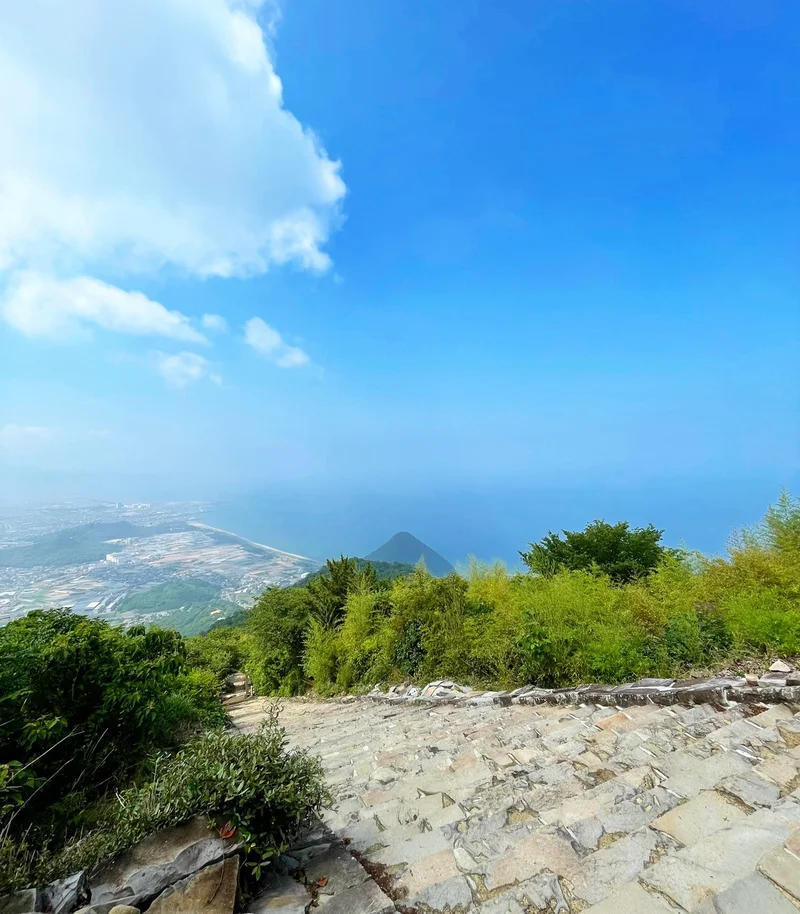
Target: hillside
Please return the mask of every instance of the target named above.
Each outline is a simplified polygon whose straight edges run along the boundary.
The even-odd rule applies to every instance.
[[[437,552],[406,531],[396,534],[376,550],[365,557],[369,562],[379,562],[398,563],[415,566],[422,557],[429,572],[436,577],[443,577],[454,572],[453,566]]]
[[[215,622],[240,612],[240,608],[237,604],[221,598],[221,587],[199,579],[178,579],[157,584],[144,591],[129,595],[118,604],[115,614],[123,616],[127,613],[133,613],[142,621],[175,630],[187,636],[207,631]]]
[[[406,576],[414,570],[414,565],[408,563],[371,560],[360,558],[355,558],[356,565],[359,571],[363,571],[366,567],[371,566],[375,571],[378,580],[392,581],[397,578]],[[317,578],[328,574],[327,565],[307,575],[291,586],[302,587]]]
[[[97,522],[42,535],[27,545],[11,546],[0,549],[0,567],[28,569],[38,567],[58,568],[73,565],[102,561],[107,554],[120,551],[122,545],[108,541],[142,537],[150,537],[160,534],[185,531],[187,527],[185,523],[179,521],[150,526],[138,526],[126,521],[112,522]]]

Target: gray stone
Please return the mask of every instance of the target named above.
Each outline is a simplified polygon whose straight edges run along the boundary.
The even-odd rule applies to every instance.
[[[159,895],[148,909],[148,914],[232,914],[236,903],[239,862],[238,857],[230,857],[208,866],[196,873],[168,887]]]
[[[133,906],[125,905],[115,905],[109,912],[109,914],[140,914],[139,908]]]
[[[788,828],[781,831],[754,827],[747,821],[722,831],[674,856],[669,856],[645,870],[640,877],[642,882],[654,888],[690,912],[711,897],[724,891],[740,879],[754,871],[759,860],[783,841],[789,834]]]
[[[426,912],[454,912],[467,911],[472,904],[472,892],[465,876],[458,875],[426,887],[407,900],[413,907]]]
[[[758,677],[758,685],[769,688],[783,688],[788,684],[785,673],[777,672],[767,672]]]
[[[719,783],[718,788],[728,794],[737,798],[753,809],[760,807],[772,807],[780,798],[780,792],[778,788],[757,777],[732,776],[722,779]]]
[[[54,914],[72,914],[75,910],[89,901],[90,895],[87,875],[85,871],[80,871],[64,879],[55,881],[47,886],[42,892],[42,903],[45,910]]]
[[[111,912],[120,909],[125,912],[139,912],[139,907],[132,903],[138,900],[134,897],[130,898],[88,905],[77,910],[73,914],[111,914]]]
[[[367,881],[369,877],[365,870],[353,857],[348,851],[341,847],[333,847],[328,853],[314,858],[309,863],[304,871],[304,880],[307,885],[316,885],[320,895],[334,895]]]
[[[797,908],[767,880],[757,874],[753,874],[733,884],[713,899],[713,913],[718,914],[753,914],[758,911],[762,914],[797,914]]]
[[[573,879],[573,892],[579,898],[591,904],[600,903],[617,888],[636,879],[648,865],[652,859],[664,850],[664,842],[670,840],[649,829],[642,829],[617,841],[607,848],[597,852],[584,859],[578,872]]]
[[[800,722],[796,719],[791,719],[787,720],[780,720],[776,722],[776,727],[780,735],[790,748],[795,748],[800,746]]]
[[[788,851],[784,846],[767,854],[759,863],[758,869],[773,882],[800,902],[800,859]]]
[[[598,818],[587,818],[571,824],[565,829],[577,842],[582,847],[588,850],[597,850],[600,839],[604,833],[604,829]]]
[[[29,888],[4,896],[0,896],[0,914],[25,914],[42,910],[40,893],[35,888]]]
[[[787,686],[791,687],[800,686],[800,673],[796,672],[792,672],[794,673],[787,674],[786,681]]]
[[[702,790],[713,788],[724,778],[734,775],[744,775],[749,773],[752,766],[738,753],[729,751],[717,754],[705,760],[700,760],[689,768],[681,773],[668,778],[661,786],[682,796],[688,798],[695,796]]]
[[[585,914],[676,914],[673,908],[669,907],[658,895],[649,893],[637,882],[630,882],[617,889],[603,901],[586,910]]]
[[[112,863],[102,868],[92,880],[92,906],[108,901],[134,903],[149,901],[169,886],[223,858],[241,852],[234,839],[222,839],[210,831],[208,820],[198,816],[181,825],[163,829],[124,853]]]
[[[668,834],[684,845],[691,845],[719,831],[747,818],[746,813],[714,791],[702,791],[696,797],[668,812],[651,823],[651,827]]]
[[[790,665],[780,659],[773,662],[769,668],[770,672],[774,672],[786,674],[790,673],[794,670]]]
[[[272,874],[266,881],[258,897],[248,903],[246,909],[249,914],[306,914],[312,900],[312,896],[306,887],[287,875]]]
[[[344,891],[328,900],[323,907],[325,914],[395,914],[396,910],[394,903],[382,892],[374,882],[370,881],[363,884]]]
[[[382,784],[387,784],[398,779],[398,773],[389,767],[380,767],[373,771],[371,775],[372,779]]]

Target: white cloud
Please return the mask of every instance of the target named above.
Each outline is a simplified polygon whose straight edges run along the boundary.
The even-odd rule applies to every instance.
[[[310,359],[307,353],[298,347],[287,344],[279,333],[257,316],[245,322],[245,342],[280,367],[287,368],[301,367],[309,363]]]
[[[282,90],[257,16],[265,14],[262,0],[90,0],[8,0],[0,5],[0,84],[4,89],[0,120],[0,270],[33,269],[55,275],[77,275],[98,269],[119,274],[148,272],[167,267],[198,276],[247,276],[288,261],[306,270],[325,271],[331,262],[323,247],[341,219],[340,207],[345,191],[338,164],[330,159],[314,135],[283,107]]]
[[[55,430],[40,426],[21,426],[17,424],[10,423],[0,428],[0,450],[13,454],[29,454],[40,450],[49,445],[55,436]]]
[[[128,292],[95,279],[84,276],[66,280],[58,280],[30,271],[16,274],[0,301],[0,314],[7,323],[26,335],[62,339],[84,335],[87,327],[93,325],[107,330],[138,335],[157,335],[190,342],[203,343],[207,339],[189,323],[189,318],[177,311],[171,311],[139,292]]]
[[[227,322],[223,316],[216,314],[203,314],[201,321],[202,325],[204,328],[214,332],[226,332],[228,327]]]
[[[185,351],[175,354],[168,354],[160,352],[153,353],[156,370],[166,381],[170,386],[182,388],[200,380],[207,378],[217,385],[223,383],[220,375],[212,371],[212,364],[206,359],[198,354]]]

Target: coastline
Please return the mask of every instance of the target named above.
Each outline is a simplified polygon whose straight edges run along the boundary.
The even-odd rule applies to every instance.
[[[271,552],[306,561],[312,564],[317,565],[322,564],[309,557],[293,553],[251,540],[244,537],[231,531],[215,527],[198,521],[190,520],[187,523],[192,526],[211,531],[225,534],[245,543],[264,549]]]

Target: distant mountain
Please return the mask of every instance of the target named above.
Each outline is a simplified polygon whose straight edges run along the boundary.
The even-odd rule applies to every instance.
[[[431,574],[438,577],[443,577],[451,573],[455,570],[449,562],[435,551],[408,532],[401,532],[396,534],[379,548],[365,557],[369,561],[399,563],[410,565],[416,565],[420,558],[424,559],[426,567]]]

